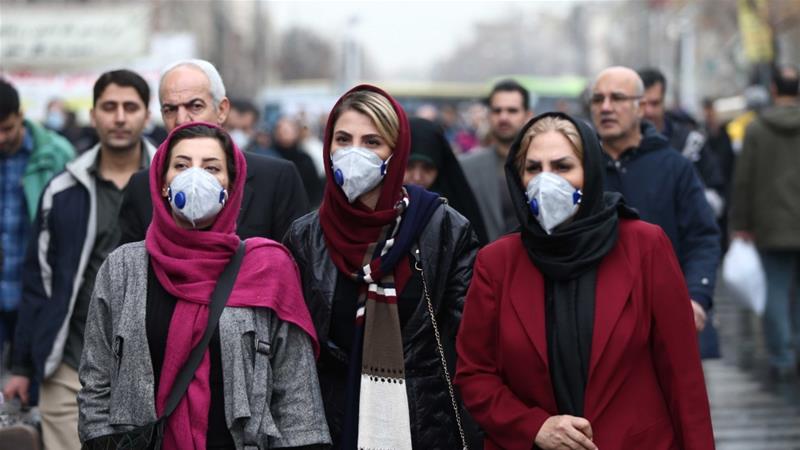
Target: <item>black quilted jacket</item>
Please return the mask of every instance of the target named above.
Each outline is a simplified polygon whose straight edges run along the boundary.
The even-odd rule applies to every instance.
[[[338,441],[343,419],[344,391],[348,355],[329,339],[333,295],[336,287],[337,269],[328,255],[317,212],[312,212],[296,220],[290,227],[283,242],[292,253],[299,267],[305,296],[319,339],[321,350],[318,366],[320,384],[328,423],[335,448]],[[435,212],[424,230],[418,243],[424,276],[431,291],[431,297],[445,348],[450,374],[454,373],[454,344],[478,246],[478,241],[468,221],[456,211],[443,203]],[[423,297],[413,315],[402,330],[405,356],[406,382],[409,403],[412,442],[414,449],[449,450],[462,448],[459,436],[426,302]],[[474,439],[478,439],[471,423],[467,427],[467,433]]]

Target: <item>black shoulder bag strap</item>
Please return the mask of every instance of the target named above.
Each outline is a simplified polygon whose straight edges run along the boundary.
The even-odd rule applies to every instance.
[[[216,284],[210,300],[208,320],[208,324],[202,339],[192,350],[186,362],[177,376],[166,402],[164,413],[159,420],[169,417],[185,394],[194,375],[200,364],[211,339],[215,331],[221,315],[231,293],[245,253],[245,242],[240,240],[240,245],[219,278]]]
[[[446,359],[439,328],[423,269],[421,266],[421,259],[419,247],[415,244],[412,248],[412,253],[415,259],[414,268],[419,272],[423,287],[423,293],[426,300],[427,307],[434,331],[434,335],[439,355],[453,410],[462,445],[462,450],[469,450],[462,422],[458,404],[452,382],[447,365]]]

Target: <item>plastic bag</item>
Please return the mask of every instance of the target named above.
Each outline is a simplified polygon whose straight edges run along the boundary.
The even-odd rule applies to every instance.
[[[752,242],[736,238],[732,241],[723,261],[722,268],[722,277],[727,291],[737,301],[760,316],[762,316],[765,308],[766,300],[766,282],[764,270],[758,252]]]

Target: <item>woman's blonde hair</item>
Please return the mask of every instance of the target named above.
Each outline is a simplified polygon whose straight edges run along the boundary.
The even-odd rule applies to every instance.
[[[376,92],[364,90],[352,92],[346,95],[334,112],[334,119],[332,123],[334,124],[341,114],[348,110],[354,110],[369,117],[375,125],[381,137],[386,140],[388,145],[393,149],[397,143],[400,125],[398,116],[390,101],[382,95]]]
[[[554,131],[560,133],[566,137],[572,145],[574,153],[582,163],[583,161],[583,147],[581,137],[575,125],[569,120],[553,116],[546,116],[535,122],[526,132],[521,142],[520,147],[515,158],[515,164],[520,175],[523,174],[527,157],[527,150],[530,144],[535,137],[541,134]]]

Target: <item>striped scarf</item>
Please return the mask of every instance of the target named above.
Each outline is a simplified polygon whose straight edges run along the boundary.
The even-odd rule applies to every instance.
[[[404,374],[404,360],[397,297],[411,277],[409,253],[434,211],[441,203],[437,195],[415,186],[402,186],[410,148],[410,133],[407,118],[401,106],[386,92],[374,86],[362,85],[355,87],[338,101],[327,123],[323,152],[326,165],[326,184],[324,198],[319,210],[320,223],[329,255],[337,268],[361,286],[355,323],[357,340],[351,356],[346,393],[343,436],[347,436],[349,450],[356,445],[362,449],[411,449],[410,417]],[[336,118],[334,113],[345,97],[355,91],[372,91],[384,97],[392,104],[399,120],[399,132],[382,185],[380,196],[373,210],[358,201],[350,204],[340,187],[335,183],[331,165],[330,150]]]
[[[362,350],[359,406],[358,449],[370,450],[387,449],[411,449],[410,419],[405,379],[403,349],[394,272],[383,273],[380,263],[385,260],[395,244],[404,212],[408,206],[409,200],[406,194],[396,208],[398,212],[396,221],[386,227],[382,245],[376,245],[373,253],[375,257],[355,275],[356,280],[367,284],[366,292],[360,296],[355,320],[358,327],[363,327],[364,338]]]

